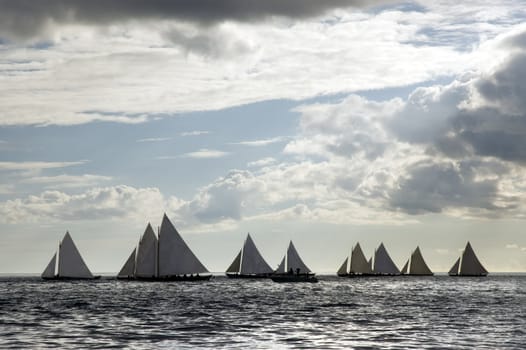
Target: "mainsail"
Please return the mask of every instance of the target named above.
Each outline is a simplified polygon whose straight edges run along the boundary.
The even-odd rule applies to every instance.
[[[157,258],[158,240],[150,224],[148,223],[147,227],[141,238],[137,249],[135,265],[135,277],[144,278],[151,278],[156,276],[156,266]]]
[[[469,241],[468,240],[466,247],[463,252],[460,258],[456,262],[449,272],[449,275],[456,276],[485,276],[489,273],[483,266],[478,259]]]
[[[204,265],[199,260],[190,249],[184,241],[173,225],[165,214],[161,226],[159,236],[159,248],[158,277],[168,277],[189,274],[208,272]]]
[[[130,255],[126,262],[120,271],[117,276],[117,278],[130,278],[134,277],[135,269],[136,252],[136,248],[134,248],[134,249]]]
[[[82,258],[69,233],[67,231],[59,247],[58,262],[58,277],[73,278],[93,278],[93,276]]]
[[[366,258],[363,252],[359,243],[357,243],[353,249],[351,254],[350,269],[350,273],[359,274],[368,274],[373,273],[369,263]]]
[[[300,273],[302,274],[311,273],[311,271],[304,263],[300,257],[291,240],[286,253],[286,254],[282,260],[276,272],[279,273],[283,273],[292,271],[294,273]]]
[[[387,251],[382,242],[375,252],[374,265],[374,273],[379,274],[392,275],[396,275],[400,274],[400,272],[390,257]]]

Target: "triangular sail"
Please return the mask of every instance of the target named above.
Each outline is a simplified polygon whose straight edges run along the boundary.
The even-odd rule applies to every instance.
[[[226,271],[228,273],[238,273],[240,272],[240,268],[241,258],[242,251],[240,250],[239,252],[232,263]]]
[[[127,278],[134,277],[135,270],[136,252],[136,247],[132,252],[122,268],[118,274],[117,277],[122,278]]]
[[[43,272],[41,276],[43,278],[51,278],[55,277],[56,265],[56,256],[57,254],[55,253],[52,258]]]
[[[158,241],[156,236],[149,222],[145,231],[140,240],[136,255],[135,268],[135,276],[145,278],[151,278],[156,276],[157,248]]]
[[[286,262],[286,254],[281,261],[275,273],[284,273],[286,272],[285,268]]]
[[[458,258],[448,273],[450,276],[454,276],[458,275],[459,271],[460,262],[460,258]]]
[[[293,244],[291,240],[287,252],[287,271],[290,271],[292,269],[293,272],[296,273],[299,271],[299,273],[311,273],[310,269],[306,266],[300,257]]]
[[[342,275],[347,274],[347,270],[348,262],[349,258],[347,257],[344,261],[340,267],[337,272],[338,275]]]
[[[408,259],[401,270],[401,274],[407,274],[408,270],[409,261]]]
[[[59,247],[58,272],[58,277],[77,278],[94,278],[84,261],[73,241],[68,231],[66,233]]]
[[[462,255],[459,272],[460,275],[475,275],[473,276],[482,275],[487,275],[487,270],[483,266],[478,259],[469,242],[468,242],[464,251]]]
[[[414,275],[433,275],[432,271],[430,270],[425,261],[418,246],[417,247],[411,256],[411,262],[409,268],[409,274]],[[401,272],[404,273],[406,272]]]
[[[371,267],[366,258],[363,252],[359,243],[357,243],[353,249],[351,254],[350,269],[350,273],[365,274],[372,273]]]
[[[243,247],[243,252],[241,262],[241,266],[240,270],[241,274],[264,274],[273,272],[272,268],[270,267],[261,255],[249,234],[248,234]]]
[[[375,253],[374,266],[374,272],[378,274],[384,274],[395,275],[400,274],[400,272],[392,260],[384,246],[382,242]]]
[[[186,274],[209,272],[199,260],[190,249],[184,241],[173,225],[165,214],[161,225],[159,241],[159,277],[167,277]]]

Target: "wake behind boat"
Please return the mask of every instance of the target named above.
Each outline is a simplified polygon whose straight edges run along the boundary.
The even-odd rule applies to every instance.
[[[165,214],[159,231],[159,237],[157,238],[149,222],[147,227],[139,242],[138,247],[134,249],[121,270],[117,276],[118,279],[128,279],[158,281],[200,281],[209,280],[212,276],[206,268],[193,253],[184,241],[171,222]]]
[[[280,264],[274,274],[271,275],[271,279],[275,282],[281,283],[286,282],[304,282],[315,283],[319,281],[305,264],[300,257],[291,240],[290,242],[287,251]]]
[[[251,237],[248,233],[243,246],[225,274],[230,278],[239,278],[248,279],[269,278],[273,271],[272,269],[261,255]]]
[[[59,245],[58,251],[54,255],[43,272],[40,278],[47,280],[68,280],[91,279],[97,279],[101,276],[94,276],[90,271],[79,252],[69,232],[66,233]]]

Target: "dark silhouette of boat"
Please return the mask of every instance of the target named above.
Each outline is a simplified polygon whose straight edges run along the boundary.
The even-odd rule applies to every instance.
[[[290,282],[301,282],[316,283],[318,280],[315,275],[305,264],[300,257],[291,240],[290,242],[287,251],[276,271],[271,275],[271,279],[275,282],[281,283]]]
[[[461,256],[457,259],[455,263],[448,273],[449,276],[460,277],[484,277],[488,275],[488,272],[480,262],[475,253],[469,241],[468,241],[464,250]]]
[[[351,256],[346,258],[338,270],[336,274],[340,277],[347,277],[351,278],[358,277],[365,277],[374,276],[372,268],[372,259],[367,260],[363,252],[359,243],[357,243],[353,248],[351,252]]]
[[[242,248],[226,272],[227,277],[237,279],[255,279],[268,278],[273,272],[272,268],[271,268],[261,255],[250,235],[248,233]]]
[[[419,247],[417,246],[413,252],[410,257],[404,265],[401,271],[401,274],[407,276],[432,276],[434,275],[427,265],[422,255]]]

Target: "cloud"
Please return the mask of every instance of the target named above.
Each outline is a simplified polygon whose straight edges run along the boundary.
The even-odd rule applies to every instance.
[[[290,0],[286,1],[274,0],[261,1],[255,0],[222,0],[166,1],[162,0],[140,1],[111,0],[105,1],[59,0],[45,0],[36,2],[28,0],[19,0],[16,4],[8,0],[0,0],[0,33],[15,38],[25,38],[37,36],[43,32],[50,32],[64,24],[110,25],[116,23],[129,21],[152,20],[176,20],[193,22],[203,25],[210,25],[227,21],[253,22],[276,16],[294,18],[302,18],[320,15],[329,10],[346,7],[357,6],[369,6],[386,1],[336,0],[321,1],[313,0]]]
[[[112,177],[97,175],[88,174],[80,175],[73,175],[61,174],[63,175],[51,176],[42,176],[27,178],[20,181],[21,183],[32,184],[39,184],[43,185],[47,188],[72,188],[93,186],[98,184],[104,182],[112,180]]]
[[[200,159],[217,158],[221,158],[226,156],[230,154],[229,153],[224,151],[207,149],[200,149],[200,150],[183,154],[181,157],[186,158]]]
[[[254,147],[260,147],[284,141],[287,138],[281,137],[275,137],[273,138],[257,140],[234,142],[229,143],[229,144],[234,145],[240,145]]]
[[[155,138],[145,138],[136,140],[136,142],[161,142],[171,140],[171,138],[165,137],[159,137]]]
[[[0,171],[5,170],[5,171],[22,170],[31,170],[29,171],[37,170],[57,168],[61,168],[73,166],[78,165],[84,164],[88,161],[82,160],[83,161],[65,162],[42,162],[44,161],[10,162],[0,161]]]
[[[205,135],[210,133],[209,131],[197,130],[193,131],[181,132],[180,135],[181,136],[185,137],[190,136],[196,136]]]
[[[79,194],[69,194],[59,191],[46,191],[38,195],[31,195],[25,198],[9,200],[0,203],[1,220],[8,223],[27,222],[54,221],[98,220],[117,219],[125,219],[129,218],[140,221],[144,221],[146,217],[154,217],[167,210],[171,210],[180,204],[175,197],[165,198],[157,188],[136,188],[122,185],[112,187],[94,188]]]
[[[513,243],[514,244],[506,244],[505,247],[507,249],[519,249],[519,246],[517,244]]]
[[[277,162],[278,161],[274,158],[270,157],[265,157],[267,158],[263,158],[256,161],[249,162],[247,165],[250,167],[261,167],[265,166],[270,165]]]

